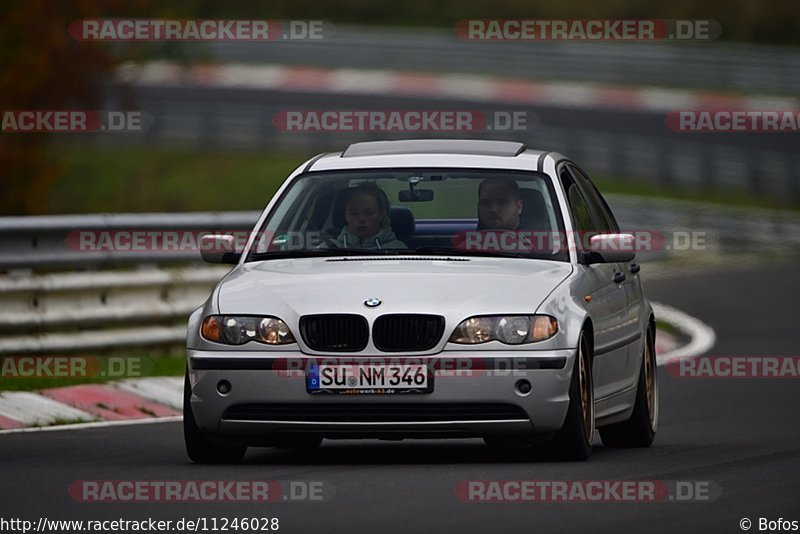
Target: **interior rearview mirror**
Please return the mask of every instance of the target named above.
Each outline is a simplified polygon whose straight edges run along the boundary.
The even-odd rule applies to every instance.
[[[401,190],[399,193],[399,200],[402,202],[425,202],[432,201],[434,197],[434,191],[429,189],[415,189],[411,190]]]

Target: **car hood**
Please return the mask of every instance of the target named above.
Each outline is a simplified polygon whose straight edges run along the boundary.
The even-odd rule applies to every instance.
[[[570,274],[572,269],[570,263],[538,260],[497,258],[360,258],[349,257],[292,259],[246,263],[233,271],[221,284],[218,295],[219,313],[273,315],[288,320],[307,314],[334,313],[361,313],[365,315],[392,313],[425,313],[456,317],[465,317],[476,314],[516,314],[533,313],[558,284]],[[381,305],[373,310],[363,304],[370,298],[380,299]]]

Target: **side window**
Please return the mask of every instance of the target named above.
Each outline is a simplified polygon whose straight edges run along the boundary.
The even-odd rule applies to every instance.
[[[595,215],[599,224],[601,231],[605,233],[615,233],[619,232],[619,227],[613,215],[599,192],[591,181],[585,174],[572,164],[567,165],[570,172],[586,196],[592,211]]]
[[[590,232],[594,233],[598,231],[591,214],[589,206],[577,185],[565,168],[562,168],[560,175],[566,194],[567,199],[575,228],[578,232]]]

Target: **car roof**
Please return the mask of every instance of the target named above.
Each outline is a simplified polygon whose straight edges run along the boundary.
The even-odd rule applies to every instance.
[[[466,139],[462,140],[439,139],[431,140],[401,140],[364,142],[352,144],[339,156],[345,158],[352,157],[386,155],[439,154],[465,154],[510,157],[514,157],[526,150],[526,144],[518,142],[479,140]]]
[[[413,140],[377,141],[351,144],[344,152],[321,154],[309,162],[303,172],[368,168],[436,167],[491,168],[522,170],[542,170],[540,158],[548,152],[529,149],[524,143],[503,141],[464,139],[417,139]]]

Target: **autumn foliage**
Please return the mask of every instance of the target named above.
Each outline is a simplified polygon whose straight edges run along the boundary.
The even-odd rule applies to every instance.
[[[80,43],[70,37],[66,29],[72,20],[124,13],[128,16],[142,16],[151,10],[152,2],[145,0],[136,2],[79,0],[73,1],[25,0],[17,2],[3,2],[0,6],[0,55],[2,62],[0,73],[0,110],[47,109],[95,109],[102,106],[104,84],[111,69],[134,51],[128,47],[113,47],[100,43]],[[50,155],[48,145],[57,134],[35,133],[0,133],[0,214],[36,214],[45,212],[48,191],[59,176],[62,167]]]

